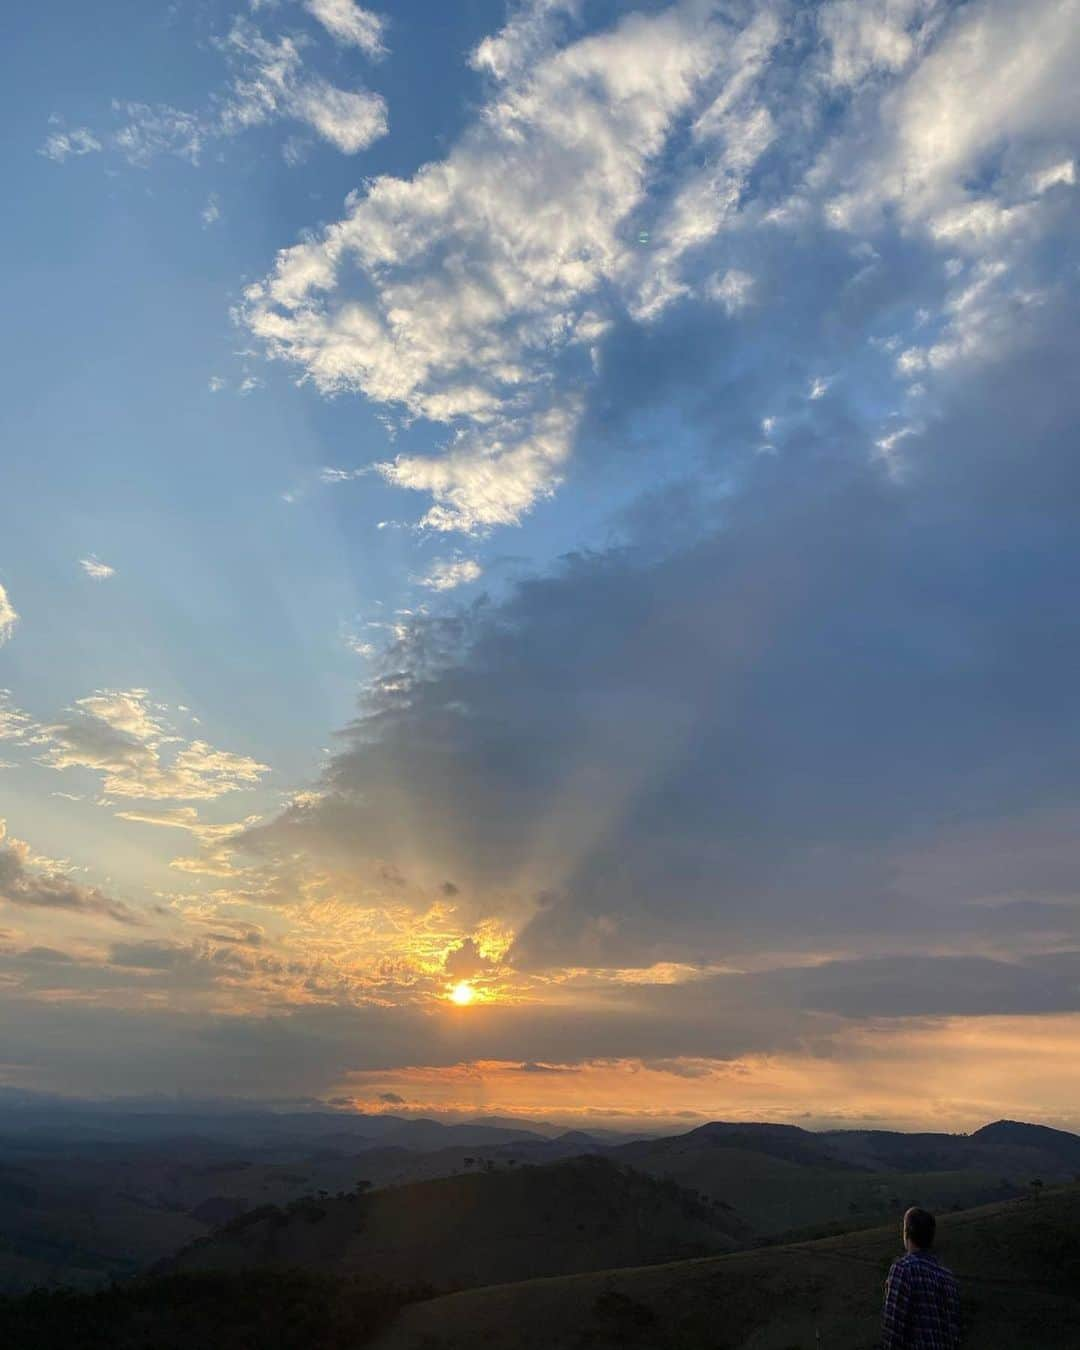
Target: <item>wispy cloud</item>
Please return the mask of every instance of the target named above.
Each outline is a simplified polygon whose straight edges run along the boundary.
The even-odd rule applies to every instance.
[[[319,472],[320,481],[327,484],[331,484],[352,481],[370,474],[373,469],[369,466],[364,466],[352,469],[343,469],[326,465]]]
[[[80,565],[86,574],[94,580],[103,580],[115,576],[115,568],[99,559],[96,555],[92,554],[88,557],[80,560]]]
[[[306,0],[306,9],[338,42],[359,47],[372,57],[385,55],[384,37],[386,22],[383,17],[363,8],[353,0]]]
[[[216,193],[211,193],[201,213],[201,218],[204,226],[209,226],[217,222],[221,217],[220,201]]]
[[[209,144],[273,122],[290,121],[306,124],[321,138],[345,154],[356,154],[387,133],[388,121],[385,99],[364,88],[343,89],[307,67],[305,52],[311,41],[303,35],[268,35],[248,17],[235,18],[226,36],[214,43],[231,69],[231,77],[201,110],[115,99],[111,109],[120,125],[108,132],[83,129],[51,132],[39,152],[56,162],[97,151],[111,151],[122,155],[132,166],[145,167],[161,156],[171,155],[197,165]],[[372,56],[381,55],[382,20],[346,0],[312,0],[310,10],[337,41],[350,41]],[[202,214],[207,225],[221,214],[213,198]]]
[[[475,559],[437,559],[427,573],[421,580],[420,584],[429,589],[438,592],[445,592],[476,580],[482,575],[482,568]]]
[[[64,716],[50,723],[24,721],[19,729],[21,739],[40,748],[43,763],[60,770],[83,768],[101,774],[103,790],[111,797],[163,800],[210,800],[230,792],[256,786],[270,769],[251,757],[220,750],[201,740],[188,741],[167,723],[165,706],[152,702],[146,689],[103,691],[76,701]]]
[[[49,135],[38,153],[55,162],[60,163],[70,157],[79,157],[102,150],[102,143],[85,126],[66,131],[57,131]]]
[[[22,740],[34,726],[33,719],[26,713],[12,704],[10,691],[0,688],[0,740]]]

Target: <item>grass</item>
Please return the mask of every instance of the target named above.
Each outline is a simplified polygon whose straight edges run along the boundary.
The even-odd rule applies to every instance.
[[[860,1350],[877,1346],[883,1281],[891,1260],[900,1252],[897,1224],[810,1243],[792,1244],[667,1265],[537,1281],[470,1291],[407,1308],[375,1341],[375,1350],[604,1350]],[[1080,1343],[1080,1185],[1050,1189],[1040,1201],[1010,1201],[940,1218],[938,1252],[961,1279],[968,1344],[983,1350],[1074,1350]]]

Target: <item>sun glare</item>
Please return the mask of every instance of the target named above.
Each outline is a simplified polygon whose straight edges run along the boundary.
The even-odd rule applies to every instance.
[[[453,986],[449,995],[450,1000],[459,1006],[467,1006],[476,1000],[477,992],[473,986],[467,981],[461,981]]]

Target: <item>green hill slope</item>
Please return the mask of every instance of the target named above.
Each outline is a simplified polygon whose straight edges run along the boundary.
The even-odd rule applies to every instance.
[[[273,1207],[252,1211],[177,1254],[158,1268],[164,1273],[229,1272],[271,1267],[364,1275],[390,1282],[422,1282],[444,1290],[542,1275],[601,1269],[611,1265],[637,1265],[733,1249],[735,1224],[721,1211],[698,1202],[671,1183],[660,1182],[600,1158],[584,1158],[555,1164],[452,1177],[331,1200],[305,1200],[283,1210]]]
[[[721,1203],[758,1238],[794,1234],[793,1230],[818,1229],[816,1236],[837,1228],[872,1227],[914,1202],[938,1211],[969,1207],[1015,1196],[1017,1188],[1004,1183],[999,1176],[977,1171],[893,1172],[871,1171],[823,1163],[799,1163],[741,1147],[702,1145],[669,1149],[667,1140],[618,1153],[630,1166]]]
[[[818,1350],[872,1350],[876,1347],[883,1279],[900,1246],[895,1225],[842,1237],[667,1265],[479,1289],[409,1306],[373,1344],[373,1350],[587,1350]],[[967,1344],[982,1350],[1073,1350],[1080,1342],[1080,1185],[1052,1190],[1038,1201],[1010,1201],[940,1219],[938,1254],[961,1278]]]

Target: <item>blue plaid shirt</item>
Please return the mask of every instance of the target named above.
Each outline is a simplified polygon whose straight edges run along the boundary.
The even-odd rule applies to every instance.
[[[955,1350],[960,1344],[960,1313],[959,1290],[955,1276],[929,1252],[917,1251],[894,1260],[886,1281],[883,1320],[882,1350]]]

